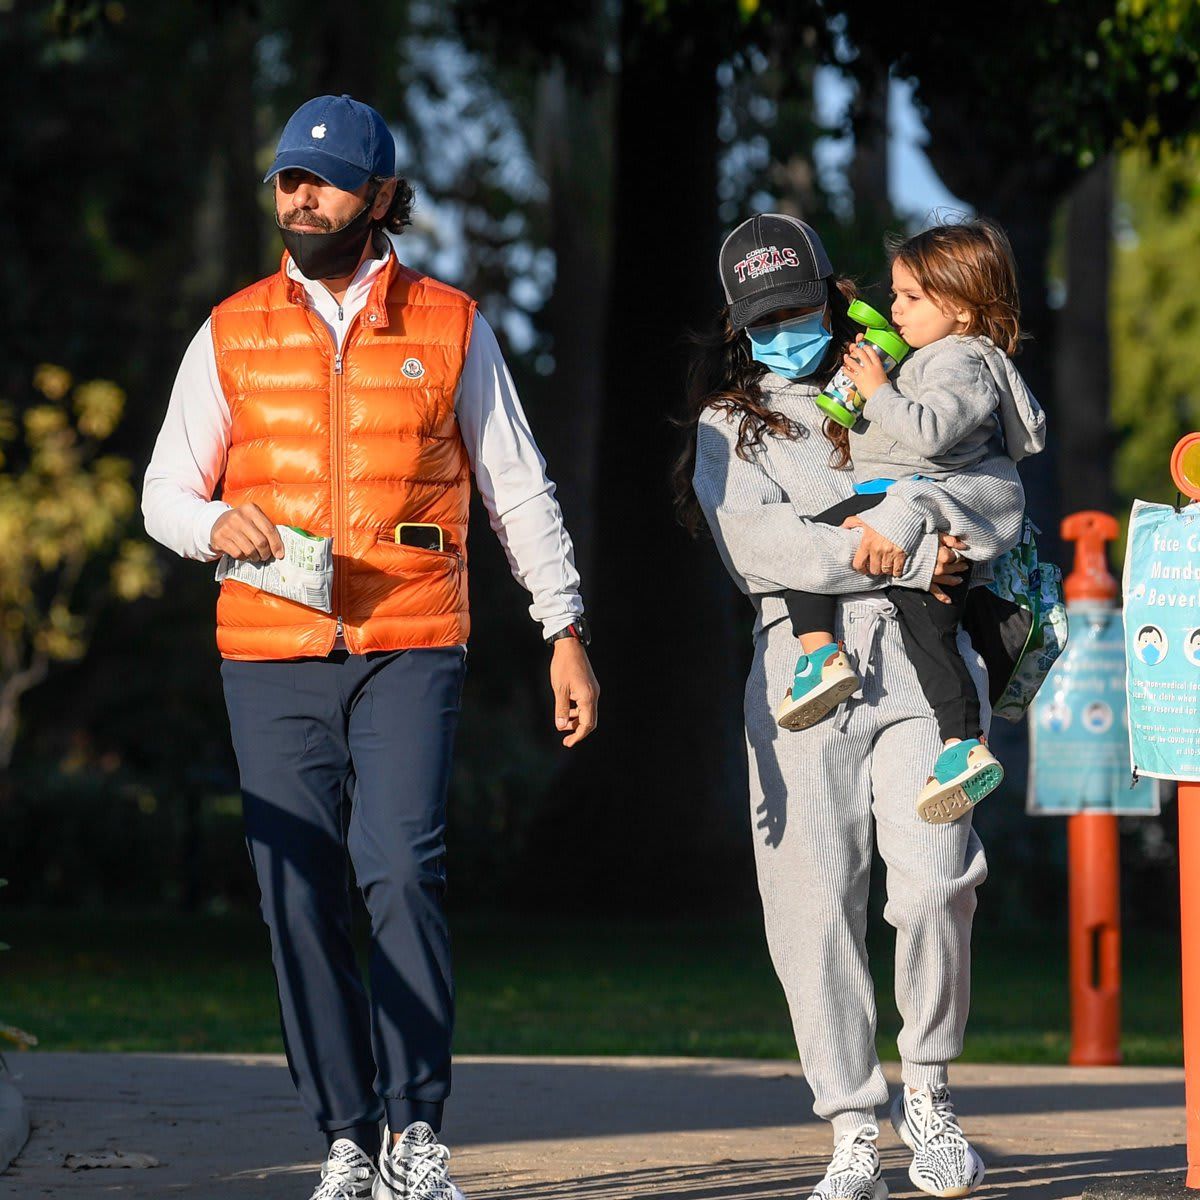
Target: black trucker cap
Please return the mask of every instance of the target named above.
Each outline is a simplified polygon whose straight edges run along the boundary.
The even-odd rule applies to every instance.
[[[734,328],[742,328],[763,314],[777,308],[813,306],[824,303],[827,297],[827,281],[834,274],[827,254],[816,232],[805,222],[787,215],[765,213],[753,216],[735,228],[724,241],[719,255],[719,268],[726,299],[731,308],[731,320]]]

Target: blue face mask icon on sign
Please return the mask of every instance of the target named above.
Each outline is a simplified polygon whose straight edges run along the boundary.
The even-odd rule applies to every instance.
[[[1135,642],[1135,647],[1139,658],[1148,665],[1156,665],[1164,658],[1164,641],[1162,633],[1156,627],[1144,627],[1138,632]]]
[[[789,379],[801,379],[812,373],[821,364],[831,340],[831,333],[823,325],[825,310],[821,310],[779,323],[748,328],[746,332],[752,346],[752,357],[775,373]]]

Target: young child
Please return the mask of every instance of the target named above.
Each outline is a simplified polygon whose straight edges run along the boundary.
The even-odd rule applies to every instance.
[[[1044,415],[1010,360],[1020,341],[1018,294],[1011,248],[1003,231],[988,221],[937,226],[892,247],[892,322],[912,349],[889,381],[874,347],[860,339],[845,355],[845,368],[865,402],[860,421],[848,432],[856,495],[813,519],[829,524],[870,524],[853,519],[880,502],[891,483],[917,477],[953,486],[953,477],[1000,453],[1018,460],[1044,448]],[[970,573],[943,598],[894,585],[885,591],[896,609],[905,647],[937,718],[945,746],[917,803],[920,816],[934,824],[957,819],[1000,784],[1004,770],[984,743],[977,691],[956,644]],[[791,691],[777,711],[778,724],[789,729],[807,729],[859,689],[859,679],[834,637],[836,596],[787,591],[785,599],[802,650]]]

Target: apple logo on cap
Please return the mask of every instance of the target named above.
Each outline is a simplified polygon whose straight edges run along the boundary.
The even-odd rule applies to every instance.
[[[322,123],[313,127],[311,131],[311,136],[315,139],[323,139],[326,134],[326,125]]]

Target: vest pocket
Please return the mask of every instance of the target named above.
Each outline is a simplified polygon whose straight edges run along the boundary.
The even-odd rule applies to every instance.
[[[386,562],[388,556],[396,556],[393,560],[399,565],[401,570],[434,570],[463,565],[462,556],[457,549],[438,550],[398,543],[391,531],[377,535],[376,547],[383,550]]]

